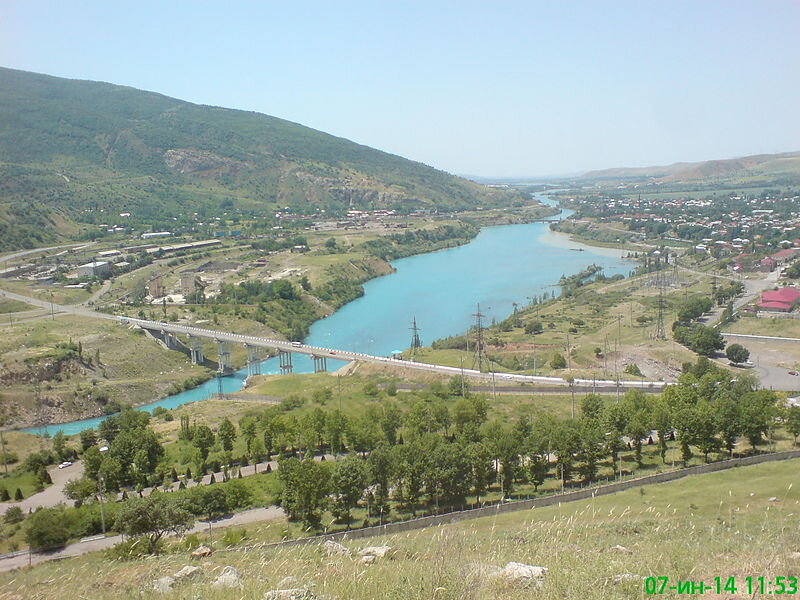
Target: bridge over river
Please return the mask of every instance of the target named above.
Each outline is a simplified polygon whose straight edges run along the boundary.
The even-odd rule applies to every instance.
[[[123,317],[119,317],[120,322],[146,330],[170,349],[179,349],[183,343],[177,336],[181,335],[187,337],[189,353],[193,363],[198,364],[204,362],[202,340],[212,339],[217,344],[218,372],[225,374],[231,372],[230,344],[241,344],[246,348],[248,359],[248,373],[252,375],[259,374],[263,349],[277,351],[281,373],[292,372],[292,353],[312,356],[315,372],[327,371],[327,359],[349,362],[355,361],[453,375],[462,375],[474,379],[531,384],[569,385],[564,378],[491,372],[425,363],[391,357],[376,356],[358,352],[307,345],[300,343],[162,322]],[[666,383],[659,381],[620,381],[575,378],[571,385],[600,390],[639,389],[654,391],[662,390]]]

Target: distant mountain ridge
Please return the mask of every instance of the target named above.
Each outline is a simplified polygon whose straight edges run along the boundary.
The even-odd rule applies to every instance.
[[[800,151],[775,154],[763,154],[727,159],[696,162],[681,162],[665,166],[655,166],[639,168],[615,168],[591,171],[582,175],[580,179],[593,180],[610,179],[650,179],[665,183],[687,182],[711,178],[723,178],[757,176],[796,175],[800,174]]]
[[[144,222],[218,208],[221,203],[240,210],[266,212],[287,208],[299,212],[356,208],[391,208],[406,211],[418,209],[460,209],[519,200],[512,192],[487,188],[414,161],[380,151],[291,122],[258,113],[194,104],[155,93],[107,83],[75,80],[0,68],[0,240],[16,225],[46,241],[60,233],[79,231],[78,223],[93,222],[96,212],[104,212],[101,223],[117,211],[131,211]]]

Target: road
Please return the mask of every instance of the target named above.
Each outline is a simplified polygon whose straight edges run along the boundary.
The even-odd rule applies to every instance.
[[[66,483],[72,479],[80,479],[83,475],[83,466],[81,461],[76,461],[72,466],[60,470],[56,465],[47,469],[54,484],[47,487],[41,492],[32,495],[19,502],[10,502],[0,503],[0,513],[4,514],[7,509],[13,506],[17,506],[27,513],[39,507],[52,507],[62,503],[72,503],[63,493],[63,489]],[[8,490],[13,497],[15,490]]]
[[[52,552],[34,553],[25,552],[17,554],[0,557],[0,572],[10,571],[14,569],[44,562],[78,556],[91,552],[110,548],[122,541],[122,536],[117,535],[113,536],[89,538],[85,541],[77,542]],[[209,521],[204,520],[196,522],[194,526],[188,533],[209,533],[213,536],[213,527],[227,527],[244,525],[279,518],[284,515],[283,510],[275,505],[271,507],[251,509]]]
[[[39,248],[16,252],[11,254],[0,256],[0,264],[22,257],[28,255],[47,252],[53,250],[78,246],[89,246],[97,242],[81,242],[43,248]]]

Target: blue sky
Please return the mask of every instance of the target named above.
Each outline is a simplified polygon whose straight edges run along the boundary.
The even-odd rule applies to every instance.
[[[793,0],[729,1],[485,2],[355,2],[191,1],[3,0],[0,4],[0,65],[65,77],[109,81],[201,103],[256,111],[291,120],[456,173],[493,176],[549,175],[616,166],[640,166],[785,151],[800,150],[800,2]]]

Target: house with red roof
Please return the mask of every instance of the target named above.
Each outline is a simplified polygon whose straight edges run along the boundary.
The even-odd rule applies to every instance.
[[[800,302],[800,291],[795,288],[785,287],[778,290],[774,290],[762,292],[761,302],[757,305],[759,311],[776,312],[791,312]]]

